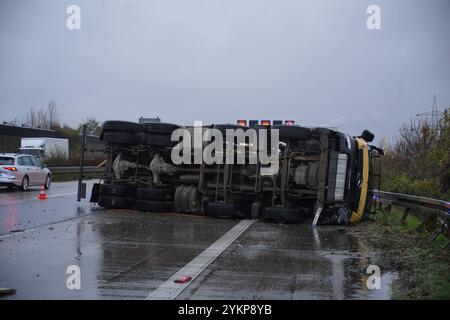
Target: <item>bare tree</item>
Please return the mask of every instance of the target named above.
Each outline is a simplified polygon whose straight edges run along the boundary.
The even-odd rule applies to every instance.
[[[48,126],[49,126],[50,129],[54,129],[55,127],[59,126],[59,114],[54,101],[52,101],[54,100],[50,101],[47,107]]]
[[[29,111],[28,112],[25,116],[25,119],[24,124],[31,127],[36,127],[37,125],[37,118],[36,113],[33,107],[30,107]]]
[[[32,106],[26,115],[25,114],[25,119],[24,124],[31,127],[36,128],[49,129],[53,129],[59,126],[59,115],[54,101],[50,101],[46,109],[42,108],[35,110]]]
[[[40,128],[44,129],[48,129],[47,112],[42,108],[37,111],[37,127]]]

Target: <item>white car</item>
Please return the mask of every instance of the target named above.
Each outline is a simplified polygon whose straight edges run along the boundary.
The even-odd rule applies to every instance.
[[[30,186],[43,186],[49,190],[52,179],[52,175],[50,170],[37,158],[31,155],[27,155],[10,153],[0,153],[0,186],[6,186],[9,188],[19,187],[22,191],[27,191]]]

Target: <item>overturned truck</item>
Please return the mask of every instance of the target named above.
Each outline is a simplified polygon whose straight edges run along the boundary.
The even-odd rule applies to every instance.
[[[382,150],[369,144],[375,136],[365,129],[357,138],[328,128],[309,128],[293,125],[256,125],[249,127],[241,125],[219,124],[202,127],[195,126],[189,127],[166,123],[154,123],[140,124],[123,121],[105,121],[100,138],[105,142],[105,152],[108,162],[100,183],[94,185],[90,202],[97,202],[100,207],[116,209],[134,209],[146,212],[178,212],[228,218],[249,218],[288,223],[299,223],[309,219],[315,224],[340,224],[355,223],[361,220],[371,205],[375,173],[375,160],[382,154]],[[261,155],[264,146],[266,152]]]

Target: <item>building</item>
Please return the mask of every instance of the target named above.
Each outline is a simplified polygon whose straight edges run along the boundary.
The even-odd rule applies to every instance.
[[[0,124],[0,152],[17,152],[20,147],[22,137],[40,137],[59,138],[63,138],[54,130],[43,129],[26,127],[24,126],[17,126],[6,124]]]

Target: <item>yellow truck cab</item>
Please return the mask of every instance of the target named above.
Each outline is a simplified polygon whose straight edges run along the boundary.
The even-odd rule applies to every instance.
[[[369,171],[369,150],[367,142],[360,138],[356,138],[356,144],[357,148],[360,158],[357,160],[361,162],[360,182],[357,189],[356,197],[349,223],[355,223],[361,220],[364,214],[366,202],[368,195]]]

